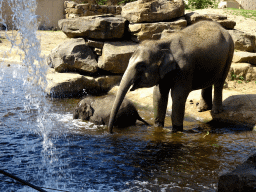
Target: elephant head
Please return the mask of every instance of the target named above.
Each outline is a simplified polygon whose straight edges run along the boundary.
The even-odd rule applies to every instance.
[[[75,119],[81,118],[83,121],[87,121],[89,120],[91,116],[93,116],[94,111],[92,107],[89,104],[85,103],[81,102],[83,103],[79,103],[77,107],[76,106],[73,116],[74,120]]]
[[[158,84],[161,79],[168,73],[173,70],[177,68],[174,60],[173,55],[170,49],[170,43],[166,43],[165,41],[158,40],[160,41],[145,41],[139,46],[130,59],[128,66],[122,78],[116,97],[115,101],[113,105],[109,122],[109,126],[108,128],[110,133],[112,133],[114,119],[125,96],[131,86],[132,86],[131,91],[139,88],[146,87],[151,87]]]

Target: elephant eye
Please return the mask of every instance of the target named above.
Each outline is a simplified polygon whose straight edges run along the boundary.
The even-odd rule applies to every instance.
[[[146,65],[145,62],[141,62],[137,63],[136,69],[139,71],[145,70],[146,69]]]

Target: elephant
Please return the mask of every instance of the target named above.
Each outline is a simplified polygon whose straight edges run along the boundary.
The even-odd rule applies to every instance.
[[[216,22],[212,21],[201,21],[185,28],[178,32],[170,34],[168,37],[157,40],[146,40],[141,43],[131,57],[126,70],[121,80],[120,85],[116,94],[116,98],[112,109],[108,127],[108,132],[113,133],[113,124],[117,111],[130,87],[130,91],[140,88],[147,87],[153,87],[153,97],[154,125],[158,127],[164,127],[169,91],[173,102],[172,107],[172,132],[183,131],[183,124],[185,109],[185,103],[190,92],[198,89],[202,89],[201,96],[197,110],[199,111],[212,110],[212,113],[219,113],[223,111],[222,100],[222,96],[223,86],[231,64],[234,52],[234,43],[229,33]],[[214,85],[214,98],[212,102],[212,88]]]
[[[80,118],[84,121],[89,121],[97,125],[108,125],[110,114],[115,98],[113,95],[110,95],[106,96],[101,99],[96,99],[90,96],[83,99],[78,103],[76,108],[75,109],[73,114],[73,118],[76,119]],[[147,125],[149,125],[147,122],[140,117],[133,103],[129,100],[125,99],[122,104],[119,111],[116,116],[116,119],[113,125],[121,128],[133,125],[135,125],[136,121],[137,120],[141,121]]]

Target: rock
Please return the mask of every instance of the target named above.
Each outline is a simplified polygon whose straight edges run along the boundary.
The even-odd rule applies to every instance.
[[[255,154],[251,156],[245,162],[240,165],[237,166],[236,169],[229,173],[224,174],[219,177],[218,187],[218,191],[221,192],[228,192],[232,191],[243,192],[256,191],[256,154]]]
[[[227,29],[233,29],[236,24],[236,22],[231,20],[227,20],[227,16],[220,15],[214,14],[200,14],[193,12],[186,14],[185,17],[188,23],[188,25],[194,24],[194,23],[205,20],[214,21],[218,22],[221,26]]]
[[[86,42],[89,47],[91,47],[101,49],[103,48],[104,42],[100,41],[91,40],[87,40],[87,42]]]
[[[223,28],[228,29],[234,29],[234,28],[236,24],[236,22],[231,20],[219,20],[217,21]]]
[[[48,86],[45,91],[50,96],[56,98],[64,98],[81,97],[81,96],[89,94],[96,95],[107,93],[112,87],[120,83],[122,77],[120,76],[106,76],[98,77],[96,78],[73,73],[57,73],[52,70],[50,71],[49,71],[46,77],[48,82]]]
[[[252,66],[248,69],[246,76],[245,77],[246,81],[256,81],[256,67]]]
[[[129,3],[122,7],[122,9],[121,16],[125,18],[132,23],[153,22],[165,21],[180,17],[184,15],[185,4],[184,4],[183,0],[140,0]]]
[[[82,37],[92,39],[115,39],[122,38],[125,31],[125,24],[126,20],[123,18],[119,16],[107,15],[99,15],[97,16],[93,16],[65,19],[59,20],[58,24],[60,29],[69,37],[71,38],[76,37]]]
[[[121,9],[123,9],[119,6],[113,6],[99,5],[94,2],[95,3],[91,2],[88,1],[87,3],[83,2],[80,2],[83,4],[79,4],[72,2],[65,2],[64,5],[66,18],[72,18],[85,16],[102,15],[107,14],[120,15],[121,13]]]
[[[256,47],[255,42],[256,39],[254,35],[251,35],[241,31],[237,30],[228,30],[228,31],[232,37],[234,41],[236,51],[237,50],[250,52],[254,52],[256,51]]]
[[[102,56],[100,57],[99,58],[98,63],[98,67],[106,71],[108,71],[114,73],[124,73],[127,67],[130,58],[133,53],[136,49],[138,45],[138,44],[135,43],[130,41],[123,41],[121,42],[105,42],[104,45],[102,52]]]
[[[233,61],[235,63],[249,63],[255,65],[256,65],[256,53],[244,52],[234,52]]]
[[[76,8],[74,7],[78,4],[73,1],[65,1],[64,3],[64,7],[71,8]]]
[[[66,14],[81,14],[85,11],[84,10],[81,6],[81,8],[66,8],[65,10]]]
[[[48,65],[52,68],[53,68],[58,72],[77,72],[82,74],[93,73],[91,74],[96,73],[98,69],[98,65],[94,54],[90,48],[85,44],[85,40],[82,38],[79,38],[75,39],[71,39],[66,41],[58,46],[52,50],[50,55],[48,56],[47,61]]]
[[[230,68],[227,78],[229,80],[239,80],[244,81],[242,80],[247,80],[246,78],[248,71],[251,67],[251,64],[245,63],[233,63]]]
[[[188,23],[188,25],[191,25],[197,22],[205,20],[210,20],[208,21],[216,20],[214,21],[219,20],[223,20],[227,19],[227,16],[212,14],[199,14],[195,12],[191,12],[186,14],[185,13],[185,17]]]
[[[129,30],[131,34],[131,37],[133,41],[138,42],[145,40],[152,39],[158,39],[161,37],[161,33],[165,30],[172,30],[170,31],[175,32],[179,31],[187,26],[187,21],[184,19],[186,18],[181,18],[177,20],[172,22],[167,22],[147,23],[139,23],[129,24]]]
[[[104,42],[100,41],[91,40],[87,40],[86,44],[90,47],[91,47],[93,51],[97,56],[101,56],[102,55],[102,51],[104,44]]]
[[[101,56],[102,54],[102,49],[96,48],[94,48],[94,51],[96,55]]]

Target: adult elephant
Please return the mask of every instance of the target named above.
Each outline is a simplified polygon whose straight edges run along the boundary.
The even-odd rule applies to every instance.
[[[202,89],[200,102],[198,106],[198,111],[202,111],[212,109],[212,113],[219,113],[223,111],[222,102],[222,89],[232,61],[234,49],[234,44],[232,39],[228,32],[215,22],[209,21],[202,21],[188,27],[177,33],[174,33],[167,38],[155,41],[144,41],[133,54],[129,61],[129,63],[121,81],[111,113],[108,129],[111,134],[113,131],[113,122],[117,112],[125,96],[131,85],[133,85],[132,90],[139,88],[155,86],[153,93],[153,101],[155,125],[163,127],[167,108],[168,96],[170,89],[173,102],[172,109],[172,119],[173,131],[183,131],[183,125],[185,105],[188,94],[193,90]],[[214,85],[214,100],[212,104],[212,85]]]

